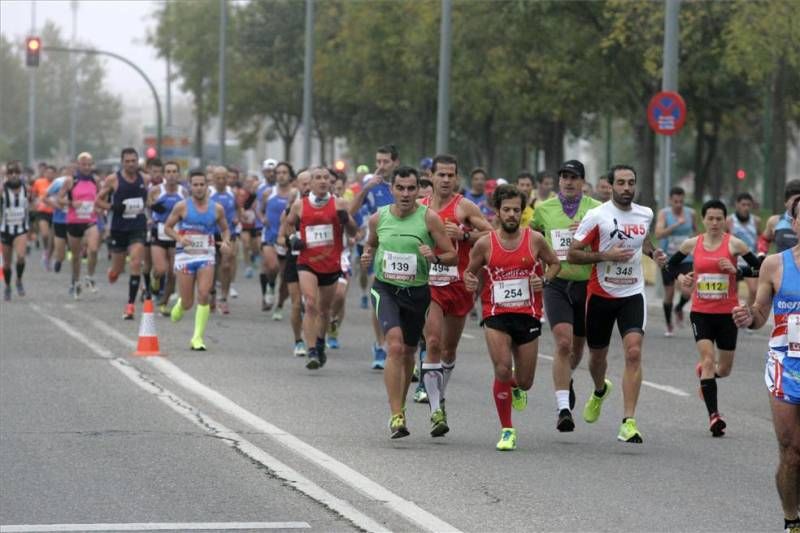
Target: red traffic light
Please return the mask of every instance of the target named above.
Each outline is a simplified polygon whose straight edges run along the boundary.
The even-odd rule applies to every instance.
[[[736,178],[739,180],[744,180],[746,177],[746,172],[745,170],[740,168],[736,172]]]
[[[153,159],[157,157],[158,153],[156,148],[152,147],[148,147],[145,152],[145,155],[147,159]]]
[[[26,40],[26,65],[29,67],[37,67],[39,63],[41,47],[41,39],[38,37],[28,37]]]
[[[334,163],[334,169],[339,172],[341,172],[345,171],[346,167],[346,165],[345,161],[341,160],[336,160]]]

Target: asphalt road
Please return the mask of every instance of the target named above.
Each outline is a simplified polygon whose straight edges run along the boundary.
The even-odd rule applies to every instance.
[[[637,416],[645,441],[642,446],[616,442],[621,417],[621,349],[615,338],[609,358],[609,372],[615,388],[598,422],[590,426],[579,420],[574,434],[555,431],[555,402],[551,378],[553,342],[545,327],[535,382],[526,411],[513,414],[519,443],[515,453],[495,452],[499,427],[491,395],[491,370],[480,327],[469,321],[448,391],[449,435],[435,440],[428,435],[428,406],[408,403],[411,436],[397,441],[388,439],[388,409],[381,373],[369,369],[371,328],[367,311],[358,308],[359,287],[352,288],[339,351],[331,351],[326,368],[311,373],[293,354],[288,322],[272,322],[260,310],[257,280],[240,278],[235,284],[242,296],[232,302],[230,316],[212,315],[206,338],[209,352],[189,352],[193,312],[178,325],[158,316],[157,328],[164,357],[131,357],[137,337],[141,305],[133,322],[120,319],[128,284],[99,282],[99,292],[75,303],[67,295],[68,274],[44,273],[32,254],[26,277],[27,296],[0,305],[0,523],[7,532],[10,525],[78,524],[159,524],[181,530],[195,524],[215,530],[309,527],[319,531],[379,530],[416,531],[779,531],[782,517],[773,481],[777,455],[763,378],[766,332],[741,336],[733,376],[720,381],[720,408],[730,426],[725,438],[712,439],[694,373],[697,352],[687,327],[665,340],[661,314],[651,308],[644,352],[644,380]],[[591,386],[585,362],[575,376],[579,412]]]

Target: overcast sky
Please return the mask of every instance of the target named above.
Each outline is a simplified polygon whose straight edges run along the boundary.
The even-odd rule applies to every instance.
[[[147,29],[155,26],[151,16],[159,4],[158,0],[83,0],[78,2],[77,32],[79,40],[90,43],[96,48],[120,54],[134,62],[148,74],[162,97],[165,93],[166,68],[164,60],[157,58],[154,49],[146,44]],[[151,98],[146,84],[134,70],[120,61],[108,58],[103,60],[109,75],[107,79],[109,91],[122,96],[127,101],[132,100],[138,102],[143,98]],[[23,42],[31,26],[31,0],[1,0],[0,5],[0,31],[11,40]],[[35,5],[37,27],[41,27],[48,19],[61,27],[63,36],[68,39],[72,37],[72,13],[70,0],[36,0]],[[177,84],[173,83],[173,96],[177,96]]]

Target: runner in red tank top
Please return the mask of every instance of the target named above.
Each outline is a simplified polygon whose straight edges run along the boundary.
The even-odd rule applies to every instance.
[[[532,387],[538,353],[538,340],[541,330],[541,292],[544,286],[557,275],[560,269],[560,261],[541,235],[526,228],[520,229],[521,214],[525,205],[525,197],[512,185],[502,185],[495,190],[491,200],[501,227],[476,241],[471,253],[470,262],[463,275],[466,288],[473,292],[479,290],[479,272],[484,283],[481,294],[485,337],[494,368],[493,394],[502,430],[497,449],[503,451],[515,450],[516,444],[516,433],[511,420],[511,407],[521,411],[527,404],[527,391]],[[544,278],[535,274],[535,265],[540,258],[548,266]]]
[[[446,387],[455,365],[457,347],[463,331],[466,318],[474,304],[474,296],[464,287],[463,272],[468,265],[472,243],[492,230],[477,206],[456,192],[458,183],[457,160],[452,155],[439,154],[433,160],[432,173],[433,195],[420,201],[436,212],[445,224],[446,231],[458,253],[458,264],[454,266],[431,264],[429,275],[431,299],[424,331],[426,346],[424,359],[421,363],[421,380],[413,399],[419,402],[426,396],[431,410],[432,435],[441,436],[449,430],[444,404]],[[436,249],[435,254],[441,254],[442,250]]]
[[[331,176],[326,167],[316,167],[311,170],[310,195],[298,198],[292,205],[285,221],[287,227],[299,226],[299,239],[293,240],[292,248],[301,251],[297,261],[300,288],[305,306],[305,314],[303,318],[303,331],[308,351],[306,367],[313,370],[322,367],[326,363],[325,344],[325,335],[330,318],[331,306],[335,292],[335,285],[341,273],[340,259],[343,246],[342,240],[343,230],[352,237],[358,229],[355,222],[348,212],[347,200],[333,197],[330,193]]]
[[[669,269],[677,271],[683,258],[690,254],[694,256],[693,272],[679,276],[679,281],[686,289],[692,289],[692,300],[690,317],[700,361],[695,368],[700,382],[701,395],[709,413],[709,429],[714,437],[724,436],[726,425],[718,410],[716,377],[727,377],[731,372],[735,351],[738,331],[731,314],[738,304],[737,283],[737,257],[741,256],[756,269],[760,264],[745,242],[726,232],[726,206],[720,200],[710,200],[702,206],[703,223],[706,229],[705,233],[684,241],[669,262]],[[715,354],[715,344],[719,355]]]

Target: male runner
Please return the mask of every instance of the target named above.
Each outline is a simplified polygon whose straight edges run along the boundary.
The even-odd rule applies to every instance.
[[[767,354],[765,378],[770,397],[773,423],[779,450],[779,461],[776,476],[776,483],[784,514],[784,528],[787,533],[800,533],[800,411],[800,313],[800,247],[796,244],[791,248],[766,258],[760,268],[758,287],[754,306],[736,306],[731,313],[737,326],[758,329],[766,323],[772,310],[776,324],[772,331]],[[800,197],[792,202],[789,210],[796,239],[800,234],[800,222],[797,217]]]
[[[656,238],[660,239],[661,247],[669,257],[674,255],[681,243],[697,233],[696,216],[694,210],[684,205],[685,191],[680,187],[675,186],[669,191],[669,200],[670,206],[662,209],[658,213],[655,231]],[[683,262],[677,268],[661,271],[664,288],[663,310],[665,317],[666,326],[665,337],[672,337],[674,329],[672,324],[673,300],[677,276],[687,274],[692,271],[692,256],[684,256]],[[681,294],[678,304],[674,310],[676,321],[679,326],[683,324],[683,307],[689,300],[690,294],[680,290]]]
[[[715,438],[725,435],[726,423],[719,412],[717,398],[717,378],[727,377],[731,372],[736,348],[737,332],[731,313],[738,304],[736,259],[743,256],[751,267],[758,270],[760,262],[744,242],[726,232],[726,206],[720,200],[710,200],[703,205],[701,212],[706,232],[682,242],[669,261],[669,269],[679,271],[683,257],[693,255],[693,271],[678,278],[685,288],[692,290],[692,305],[690,318],[700,359],[696,369],[700,382],[701,394],[709,414],[709,430]],[[719,355],[715,354],[715,344]]]
[[[426,342],[425,358],[421,366],[421,382],[424,386],[431,412],[432,432],[445,432],[449,431],[444,405],[446,388],[455,366],[457,347],[464,328],[466,317],[472,309],[474,302],[473,295],[464,287],[463,273],[469,262],[469,255],[473,243],[493,229],[485,219],[476,205],[458,193],[458,173],[456,157],[440,153],[433,160],[431,168],[434,193],[431,197],[423,199],[421,203],[437,214],[442,220],[458,256],[457,266],[431,265],[429,275],[431,299],[423,334]],[[442,252],[437,248],[434,253]]]
[[[261,286],[262,300],[262,311],[269,311],[275,303],[276,296],[275,291],[277,276],[284,266],[286,259],[286,246],[277,247],[277,242],[281,221],[281,217],[297,193],[292,187],[292,182],[295,178],[294,171],[289,163],[281,162],[274,168],[275,178],[275,185],[263,191],[259,203],[263,209],[259,216],[263,221],[263,229],[261,245],[262,261],[262,270],[259,278]],[[278,305],[274,310],[272,318],[276,321],[282,319],[282,306]]]
[[[476,242],[471,253],[469,265],[463,274],[466,288],[473,292],[478,289],[480,272],[484,281],[481,293],[483,321],[486,343],[494,368],[493,395],[501,426],[501,435],[495,449],[510,452],[516,448],[516,431],[512,422],[511,409],[523,410],[527,404],[527,391],[532,387],[538,354],[538,338],[541,332],[541,295],[535,295],[559,273],[561,263],[541,235],[526,227],[521,227],[521,216],[527,201],[526,195],[511,185],[503,185],[494,190],[493,201],[499,227]],[[541,258],[548,266],[544,279],[536,274],[537,264]]]
[[[218,248],[218,256],[215,268],[215,280],[220,282],[221,295],[218,300],[218,307],[223,314],[229,314],[228,298],[230,294],[231,285],[233,278],[236,259],[234,249],[236,237],[235,229],[240,217],[240,209],[237,205],[233,191],[228,185],[228,169],[223,166],[217,166],[212,169],[213,186],[210,190],[209,200],[222,206],[224,210],[227,224],[230,234],[229,245],[223,253],[220,244],[222,240],[221,230],[214,237]],[[211,290],[212,298],[212,308],[215,302],[216,288]]]
[[[139,170],[138,153],[134,148],[124,148],[121,153],[122,170],[107,177],[97,197],[96,207],[111,210],[110,239],[109,247],[112,255],[112,265],[108,272],[109,283],[114,284],[125,267],[126,254],[130,259],[130,271],[128,299],[122,319],[130,320],[134,318],[134,303],[139,290],[146,237],[147,221],[145,213],[145,205],[147,198],[147,191],[144,176]]]
[[[369,237],[361,258],[361,267],[368,268],[375,258],[375,279],[371,291],[373,307],[387,342],[388,352],[384,375],[391,416],[389,426],[392,439],[409,436],[405,414],[405,402],[414,366],[414,355],[424,327],[426,311],[430,302],[430,293],[428,285],[430,264],[456,266],[458,257],[440,217],[424,206],[416,203],[420,178],[417,170],[403,165],[393,170],[391,177],[392,192],[395,202],[381,208],[369,218]],[[431,434],[435,437],[443,435],[447,430],[446,426],[434,424]],[[442,251],[438,254],[434,253],[434,247]]]
[[[180,175],[180,168],[178,162],[170,161],[163,166],[164,182],[151,188],[148,197],[147,204],[151,211],[153,226],[151,230],[151,253],[154,272],[155,276],[152,282],[154,293],[159,293],[159,287],[162,291],[158,304],[160,313],[164,316],[169,316],[167,304],[175,286],[174,262],[176,251],[176,241],[165,232],[165,224],[175,205],[186,197],[187,193],[179,183]]]
[[[727,231],[745,243],[751,252],[756,253],[760,226],[761,222],[759,217],[751,213],[754,203],[753,197],[747,192],[743,192],[737,195],[734,213],[729,216],[727,222]],[[753,277],[744,277],[748,290],[747,302],[751,306],[755,300],[755,296],[757,287],[757,278]],[[745,261],[741,256],[738,260],[738,267],[745,266]]]
[[[21,176],[22,171],[21,164],[17,161],[9,161],[6,166],[7,176],[2,188],[2,195],[0,199],[0,243],[2,244],[3,272],[5,282],[4,295],[4,301],[10,301],[12,293],[11,287],[12,275],[11,265],[16,255],[15,269],[17,277],[16,282],[16,288],[18,296],[24,296],[25,292],[22,279],[26,263],[26,246],[28,239],[30,203],[31,198],[28,188],[22,183]]]
[[[50,258],[54,258],[53,269],[56,273],[60,272],[66,253],[67,229],[67,210],[63,209],[58,201],[58,194],[68,177],[75,174],[75,170],[67,167],[60,168],[60,176],[54,180],[48,189],[44,200],[53,208],[53,251]]]
[[[494,216],[494,211],[491,206],[485,188],[487,177],[487,173],[483,168],[477,167],[471,171],[470,178],[470,188],[463,191],[463,196],[477,205],[484,216],[487,220],[491,221]]]
[[[782,252],[796,245],[798,241],[797,236],[794,232],[792,218],[789,211],[794,201],[800,194],[800,180],[796,179],[785,182],[784,195],[786,211],[782,214],[771,215],[767,220],[764,231],[758,241],[757,246],[759,254],[767,254],[769,251],[770,244],[774,242],[778,253]]]
[[[330,320],[330,311],[338,280],[341,275],[341,255],[343,251],[343,233],[354,236],[358,228],[348,211],[348,205],[345,200],[334,197],[330,192],[331,176],[327,168],[320,166],[311,169],[310,194],[306,197],[296,199],[285,220],[289,228],[299,224],[300,237],[292,240],[292,249],[300,251],[297,262],[299,282],[304,304],[303,331],[308,351],[306,369],[315,370],[326,364],[325,337]]]
[[[372,178],[366,182],[350,206],[349,210],[351,215],[355,216],[356,212],[364,205],[366,206],[366,215],[374,215],[380,207],[392,204],[394,202],[392,188],[389,183],[393,172],[400,164],[398,151],[395,145],[382,145],[377,149],[375,159],[375,171]],[[372,369],[384,369],[386,354],[382,329],[378,322],[377,316],[373,313],[372,318],[372,323],[376,341],[373,345],[373,356]],[[370,270],[369,275],[373,275]]]
[[[552,371],[557,407],[557,429],[562,432],[574,431],[573,412],[575,401],[572,373],[582,360],[586,333],[586,319],[585,315],[587,283],[591,273],[591,266],[571,264],[567,261],[567,255],[576,229],[589,210],[599,206],[599,202],[582,193],[582,185],[585,181],[585,166],[578,160],[569,160],[562,164],[559,170],[559,191],[558,196],[537,204],[532,227],[543,233],[547,242],[561,262],[561,268],[557,276],[544,288],[543,295],[545,311],[555,342],[555,355]]]
[[[41,244],[42,254],[42,264],[46,270],[50,271],[50,257],[52,252],[53,244],[51,233],[53,220],[53,207],[45,201],[46,196],[49,188],[56,176],[57,169],[51,165],[45,167],[43,175],[36,180],[34,182],[30,189],[35,215],[35,219]]]
[[[143,280],[142,299],[150,298],[152,293],[158,294],[162,289],[160,276],[156,275],[155,279],[151,279],[151,274],[153,267],[153,263],[151,250],[153,239],[153,232],[154,222],[152,218],[152,212],[149,211],[149,204],[146,200],[147,232],[146,239],[144,245],[142,276]],[[148,194],[148,200],[152,190],[159,188],[163,182],[163,162],[158,158],[152,158],[147,160],[145,167],[146,169],[146,183]]]
[[[623,395],[624,415],[617,438],[623,442],[642,443],[643,438],[634,418],[642,377],[641,365],[642,343],[646,322],[646,304],[644,294],[644,280],[641,259],[643,253],[653,258],[661,268],[666,262],[666,256],[662,250],[653,248],[648,229],[654,215],[650,208],[633,203],[636,190],[636,172],[631,166],[617,165],[608,172],[613,191],[612,200],[588,212],[577,229],[567,255],[567,262],[574,264],[594,264],[588,287],[586,319],[587,327],[587,344],[590,350],[589,368],[595,387],[584,408],[583,417],[586,422],[593,423],[599,418],[603,401],[610,395],[612,384],[606,377],[608,348],[615,321],[623,341],[625,364],[623,375]],[[592,251],[584,250],[589,245]]]
[[[99,186],[97,177],[94,172],[92,155],[85,152],[78,155],[78,166],[74,174],[67,177],[58,194],[59,204],[67,208],[66,223],[68,245],[71,253],[71,265],[72,273],[70,293],[76,300],[80,298],[82,289],[80,280],[82,247],[85,239],[88,254],[87,275],[84,281],[87,289],[96,293],[96,286],[94,277],[100,243],[100,231],[98,227],[98,216],[96,208],[96,203]]]
[[[194,331],[190,344],[190,350],[204,351],[206,348],[203,337],[210,314],[210,294],[214,281],[214,265],[216,258],[215,234],[219,232],[221,238],[219,246],[224,253],[229,253],[230,235],[224,210],[220,204],[210,201],[208,197],[208,182],[204,172],[199,170],[190,172],[191,197],[179,201],[174,207],[165,224],[164,230],[167,236],[176,241],[175,271],[177,275],[179,298],[171,312],[171,318],[173,322],[179,321],[187,310],[191,309],[194,302],[195,286],[197,287],[197,302]],[[179,231],[175,226],[180,223]]]
[[[531,202],[530,204],[532,208],[536,209],[539,203],[540,203],[556,196],[554,191],[555,185],[555,177],[548,171],[542,171],[537,176],[537,181]]]
[[[535,200],[534,193],[534,177],[530,172],[522,171],[517,175],[516,185],[517,189],[527,198],[525,206],[522,213],[522,217],[520,223],[523,227],[530,227],[534,214],[534,209],[532,204]]]
[[[612,189],[611,185],[608,180],[606,175],[603,175],[598,178],[595,189],[595,193],[594,198],[603,203],[611,200],[612,196]]]

